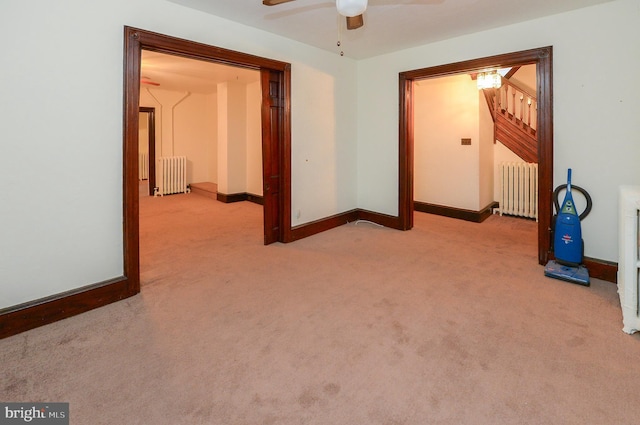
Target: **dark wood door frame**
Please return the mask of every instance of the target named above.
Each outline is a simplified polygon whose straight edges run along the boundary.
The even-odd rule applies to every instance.
[[[129,27],[124,27],[124,85],[123,152],[123,246],[124,267],[123,275],[118,277],[9,308],[0,310],[0,338],[6,337],[91,310],[137,294],[140,290],[139,269],[139,194],[138,171],[139,105],[141,50],[145,49],[175,55],[253,69],[261,71],[268,70],[272,75],[277,76],[278,90],[281,102],[272,118],[278,122],[277,137],[269,139],[270,149],[278,152],[279,165],[276,171],[279,177],[278,200],[279,210],[277,239],[286,242],[294,240],[291,224],[291,164],[290,97],[291,79],[290,64],[175,38]],[[262,87],[262,99],[269,98],[269,87]],[[274,120],[269,120],[261,125],[269,127]],[[271,225],[275,223],[272,216]]]
[[[124,268],[129,297],[140,291],[139,272],[139,207],[137,175],[138,160],[139,102],[141,62],[141,50],[146,50],[257,70],[268,70],[280,76],[280,87],[284,100],[277,119],[281,124],[281,129],[277,132],[278,137],[270,141],[271,149],[279,151],[280,162],[277,173],[281,176],[278,201],[280,208],[270,209],[265,205],[265,223],[279,222],[278,241],[285,242],[291,238],[291,175],[290,86],[290,64],[260,57],[125,26],[124,31],[124,103],[124,203]],[[262,86],[263,100],[269,97],[269,87]],[[277,218],[269,216],[273,210],[280,212]],[[262,126],[270,126],[272,121],[262,122]],[[269,159],[263,157],[263,168]]]
[[[264,243],[269,244],[282,240],[282,227],[278,219],[280,212],[284,207],[281,203],[280,195],[281,183],[280,165],[283,161],[280,150],[273,149],[274,145],[273,141],[282,138],[283,123],[281,119],[283,115],[282,111],[285,105],[282,80],[282,74],[271,70],[261,69],[261,87],[269,89],[263,92],[261,115],[262,123],[268,122],[270,124],[262,126],[263,187],[263,196],[265,216],[264,225]]]
[[[155,108],[151,107],[139,107],[139,113],[148,113],[148,126],[149,130],[148,135],[148,150],[149,154],[148,165],[148,184],[149,196],[154,196],[154,188],[156,187],[155,160]]]
[[[413,88],[414,81],[423,79],[447,76],[476,71],[488,68],[502,68],[536,63],[538,109],[537,116],[539,183],[538,206],[539,210],[538,233],[538,262],[545,265],[549,258],[551,243],[551,232],[553,180],[553,111],[552,46],[540,48],[488,57],[432,67],[403,72],[399,74],[400,113],[399,118],[399,228],[406,230],[413,228],[414,125]]]

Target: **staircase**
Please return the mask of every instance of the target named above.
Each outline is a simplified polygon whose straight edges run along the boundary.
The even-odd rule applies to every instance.
[[[502,78],[502,86],[498,89],[487,89],[483,90],[493,118],[495,138],[526,162],[538,163],[536,127],[537,109],[537,101],[535,95],[511,82],[508,78]]]

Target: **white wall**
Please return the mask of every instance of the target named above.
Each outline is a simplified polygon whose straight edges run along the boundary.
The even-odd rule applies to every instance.
[[[262,196],[262,135],[261,112],[262,93],[260,80],[250,84],[231,82],[219,83],[217,93],[217,115],[218,174],[217,179],[219,192],[226,194],[247,193]]]
[[[414,87],[414,173],[414,200],[434,204],[476,211],[480,209],[479,200],[479,113],[478,90],[475,82],[467,74],[419,81]],[[461,138],[471,138],[471,145],[461,145]]]
[[[211,118],[209,114],[207,97],[212,96],[201,93],[190,93],[192,94],[176,107],[174,111],[174,156],[186,156],[188,162],[187,171],[187,183],[206,182],[210,173],[206,159],[210,146],[215,140],[215,134],[208,131],[207,123]]]
[[[495,183],[494,176],[497,165],[494,161],[495,142],[494,133],[494,123],[483,91],[477,90],[478,101],[479,129],[479,154],[479,179],[478,183],[479,189],[479,210],[482,210],[498,199],[494,197],[494,191]]]
[[[187,172],[187,183],[210,181],[216,182],[208,178],[211,174],[209,156],[211,150],[216,149],[216,134],[210,123],[216,121],[216,117],[212,116],[216,109],[211,109],[211,97],[215,98],[215,94],[194,93],[156,88],[143,87],[140,94],[140,106],[154,107],[156,111],[156,158],[172,156],[186,156],[188,161]],[[160,169],[156,166],[156,173],[159,178]]]
[[[554,124],[554,187],[566,180],[566,168],[572,167],[574,183],[588,190],[594,201],[593,211],[582,223],[585,242],[585,255],[605,260],[617,261],[617,228],[616,203],[618,186],[624,184],[640,184],[640,119],[640,87],[637,83],[637,71],[640,67],[640,3],[636,0],[619,0],[596,6],[422,46],[358,62],[358,207],[396,216],[398,192],[398,72],[553,45]]]
[[[262,196],[261,103],[261,83],[257,81],[247,86],[240,83],[223,83],[220,97],[215,93],[193,93],[177,90],[166,90],[158,88],[142,88],[140,102],[141,106],[155,107],[157,116],[156,123],[157,130],[156,134],[157,156],[186,156],[188,161],[187,174],[187,183],[202,182],[219,183],[218,170],[221,169],[223,184],[219,189],[224,193],[242,193],[247,192]],[[223,154],[219,158],[218,151],[219,130],[222,135],[223,143],[220,148]],[[233,140],[231,150],[226,146],[230,133]],[[229,178],[231,178],[233,188],[229,190]],[[231,94],[228,88],[229,84],[233,87]],[[219,167],[218,160],[223,161]],[[219,120],[218,112],[223,119]]]
[[[293,217],[294,225],[356,208],[356,160],[357,148],[356,61],[168,2],[153,0],[108,0],[87,2],[83,0],[37,1],[3,0],[0,4],[0,40],[13,40],[0,55],[2,74],[0,81],[0,123],[2,142],[0,146],[0,192],[4,195],[0,207],[0,309],[118,277],[123,274],[122,203],[123,29],[126,25],[286,62],[292,63],[292,203],[303,212],[300,219]]]
[[[208,171],[206,178],[201,181],[216,183],[218,182],[218,167],[217,163],[218,159],[218,152],[217,135],[218,121],[217,94],[211,94],[206,97],[206,103],[205,107],[207,118],[205,125],[205,133],[211,136],[211,138],[207,144],[207,151],[204,159],[206,162],[206,167]]]
[[[217,91],[218,103],[218,128],[217,132],[218,148],[218,192],[226,194],[244,193],[246,189],[247,166],[246,162],[247,152],[247,144],[246,139],[247,131],[246,108],[247,98],[245,84],[230,82],[218,83]]]
[[[246,104],[247,108],[246,112],[247,120],[247,152],[246,161],[247,165],[246,186],[246,192],[255,195],[262,196],[263,192],[262,157],[262,139],[261,108],[262,94],[260,81],[258,81],[247,85],[246,90],[247,97]]]
[[[510,81],[534,94],[536,93],[536,64],[530,64],[522,66],[510,77]]]
[[[525,162],[499,142],[494,144],[494,123],[484,93],[477,89],[475,82],[467,74],[455,76],[430,79],[417,82],[414,88],[414,112],[415,116],[414,153],[414,200],[423,202],[476,211],[480,211],[495,201],[499,201],[499,189],[498,164],[503,161]],[[460,146],[460,130],[472,138],[472,146]],[[533,66],[533,78],[535,82],[535,66]]]
[[[357,91],[355,62],[325,61],[321,55],[312,54],[308,59],[309,64],[302,64],[292,67],[292,81],[298,89],[292,88],[292,145],[291,149],[292,163],[292,225],[302,224],[356,208],[357,190],[357,170],[356,166],[357,144]],[[346,58],[333,54],[339,59]]]
[[[554,46],[555,185],[563,183],[567,167],[574,168],[574,182],[590,191],[595,203],[591,215],[584,221],[585,255],[617,262],[617,221],[615,207],[619,184],[640,184],[640,119],[640,91],[635,70],[640,69],[640,5],[637,0],[619,0],[585,9],[435,43],[359,62],[171,3],[157,0],[47,1],[3,0],[0,4],[0,40],[13,40],[1,54],[0,103],[0,193],[4,194],[0,207],[0,309],[121,276],[123,272],[122,213],[122,146],[123,26],[129,26],[292,63],[292,225],[298,225],[358,207],[382,213],[397,214],[398,184],[398,72],[549,45]]]

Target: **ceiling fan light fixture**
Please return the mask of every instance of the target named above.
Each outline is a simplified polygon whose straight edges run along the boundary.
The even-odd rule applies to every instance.
[[[354,17],[362,14],[366,10],[367,6],[367,0],[336,0],[336,6],[338,11],[340,15],[347,17]]]

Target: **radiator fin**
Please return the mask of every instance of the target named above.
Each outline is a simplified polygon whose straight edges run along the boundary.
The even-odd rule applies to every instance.
[[[139,163],[138,170],[139,180],[148,180],[149,176],[148,177],[149,169],[149,157],[148,153],[139,153]]]
[[[538,164],[522,162],[504,162],[499,164],[500,190],[500,215],[504,214],[529,218],[533,218],[538,220]]]
[[[175,156],[173,157],[164,157],[158,158],[157,163],[158,176],[156,196],[160,196],[179,193],[186,193],[190,192],[187,182],[187,160],[186,156]]]

